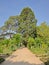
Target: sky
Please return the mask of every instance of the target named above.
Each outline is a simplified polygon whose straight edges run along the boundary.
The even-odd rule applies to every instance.
[[[24,7],[28,7],[32,9],[32,11],[34,11],[35,16],[37,20],[37,25],[39,25],[43,22],[46,21],[47,24],[49,24],[49,0],[0,0],[0,27],[3,26],[5,21],[8,20],[8,19],[10,16],[14,16],[19,15]]]

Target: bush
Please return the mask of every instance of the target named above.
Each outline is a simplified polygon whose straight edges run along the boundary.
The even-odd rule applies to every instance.
[[[8,48],[9,40],[10,39],[5,39],[2,41],[2,45],[6,45]]]
[[[28,44],[27,45],[30,50],[34,53],[38,55],[41,55],[47,53],[48,49],[48,48],[47,44],[44,43],[41,38],[38,37],[34,39],[35,38],[29,37],[28,40]]]
[[[18,33],[14,35],[13,38],[14,43],[15,42],[18,47],[21,45],[22,41],[22,35]]]
[[[22,35],[18,33],[14,35],[13,38],[9,39],[5,39],[1,41],[0,42],[0,53],[7,54],[8,53],[9,54],[13,52],[11,51],[15,51],[18,47],[19,48],[22,42]]]
[[[6,60],[2,58],[0,58],[0,63],[1,63]]]
[[[27,44],[28,48],[33,48],[31,47],[35,46],[35,42],[34,38],[30,37],[28,39],[28,46]]]
[[[46,64],[44,65],[49,65],[49,61],[48,61],[44,63]]]
[[[0,53],[3,53],[3,48],[0,47]]]
[[[41,38],[37,37],[36,39],[35,37],[36,47],[41,47],[42,43],[42,42]]]

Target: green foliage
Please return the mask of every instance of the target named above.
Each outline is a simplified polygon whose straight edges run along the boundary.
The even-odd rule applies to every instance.
[[[7,31],[7,30],[6,26],[2,26],[0,29],[2,32],[3,33]]]
[[[9,31],[12,30],[12,26],[16,23],[12,20],[14,19],[9,18],[5,23],[5,25],[8,31],[9,29]]]
[[[49,65],[49,60],[48,58],[47,62],[43,62],[46,64],[44,65]]]
[[[9,45],[11,50],[15,50],[20,47],[22,42],[22,38],[21,34],[15,34],[11,40],[10,38],[10,42]]]
[[[35,39],[30,37],[29,36],[28,43],[27,47],[34,53],[38,55],[39,53],[39,55],[46,54],[48,51],[48,45],[45,43],[43,41],[40,37],[36,37]]]
[[[21,43],[22,35],[18,33],[13,36],[13,37],[16,41],[16,43]]]
[[[18,32],[21,33],[27,37],[28,36],[36,37],[36,26],[37,20],[35,18],[34,13],[31,9],[27,7],[28,8],[24,8],[21,13],[18,19],[18,25],[19,23],[18,28]]]
[[[9,40],[10,39],[6,39],[2,41],[2,44],[7,46],[8,48]]]
[[[10,31],[8,32],[10,33],[12,31],[17,32],[13,37],[12,39],[10,34],[10,39],[6,39],[0,40],[0,53],[6,53],[4,54],[9,53],[10,53],[20,47],[24,44],[26,46],[33,52],[36,54],[40,54],[38,55],[42,54],[46,54],[49,53],[48,50],[49,52],[49,25],[48,25],[44,22],[40,24],[42,25],[37,26],[36,23],[37,25],[37,20],[36,19],[33,11],[28,7],[27,7],[23,9],[20,15],[16,16],[12,16],[4,23],[4,27],[3,25],[0,29],[2,32],[2,33]]]
[[[18,33],[14,35],[13,38],[14,40],[15,38],[16,45],[19,46],[21,45],[22,41],[22,35]]]
[[[34,38],[30,37],[28,39],[28,46],[27,44],[28,48],[33,48],[31,47],[35,46],[35,42]]]
[[[0,53],[3,53],[3,50],[0,46]]]
[[[41,47],[43,41],[42,41],[40,37],[36,37],[35,39],[36,45],[36,47]]]
[[[4,53],[5,54],[9,53],[9,54],[13,52],[11,51],[14,51],[21,46],[22,40],[22,35],[18,33],[19,34],[15,34],[12,39],[5,39],[1,41],[0,42],[0,53]]]
[[[35,12],[31,12],[33,11],[28,7],[27,7],[23,9],[20,15],[24,21],[25,20],[30,19],[31,20],[35,18],[34,13]],[[28,17],[29,17],[29,18],[28,19]]]
[[[42,38],[45,43],[48,43],[49,39],[49,26],[44,22],[42,23],[41,24],[41,25],[37,27],[37,32],[38,36]]]

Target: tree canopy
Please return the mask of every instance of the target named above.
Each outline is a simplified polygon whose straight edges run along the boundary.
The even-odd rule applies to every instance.
[[[34,12],[28,7],[25,8],[21,11],[20,15],[16,16],[12,16],[5,22],[4,26],[5,26],[7,31],[11,31],[11,30],[15,32],[15,31],[22,34],[26,36],[27,34],[27,36],[31,36],[35,38],[36,36],[36,25],[37,21],[35,17]]]
[[[24,8],[21,13],[18,19],[18,25],[19,23],[18,28],[18,32],[23,33],[21,34],[28,35],[34,37],[36,36],[36,27],[37,19],[36,21],[34,13],[30,8],[26,7],[28,8]]]

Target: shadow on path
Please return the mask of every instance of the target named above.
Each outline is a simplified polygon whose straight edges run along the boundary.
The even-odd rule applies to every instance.
[[[35,63],[31,64],[30,63],[21,61],[22,62],[15,62],[7,61],[5,62],[4,62],[0,65],[6,65],[4,64],[9,65],[44,65],[42,63],[40,64],[33,64]]]

